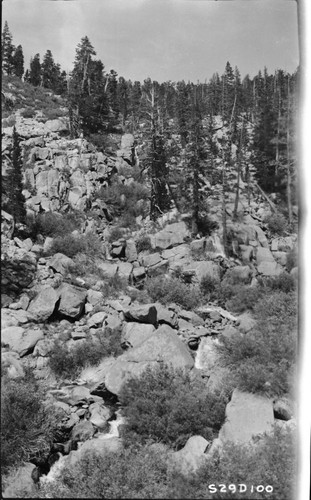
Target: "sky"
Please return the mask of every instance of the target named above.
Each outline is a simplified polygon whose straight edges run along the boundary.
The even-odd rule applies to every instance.
[[[143,81],[147,77],[159,81],[207,81],[216,72],[222,74],[228,60],[233,67],[238,67],[243,78],[247,73],[252,77],[266,66],[270,73],[279,68],[293,73],[298,65],[298,37],[296,3],[291,0],[79,0],[2,0],[2,22],[7,20],[15,45],[22,44],[25,60],[25,68],[29,67],[30,58],[39,53],[42,59],[47,49],[51,50],[55,61],[68,72],[72,69],[76,48],[82,37],[88,36],[99,58],[103,62],[106,71],[114,70],[127,79]]]

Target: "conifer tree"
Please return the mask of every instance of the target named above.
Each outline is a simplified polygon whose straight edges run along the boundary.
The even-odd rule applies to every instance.
[[[52,54],[50,50],[47,50],[46,54],[44,55],[42,64],[41,65],[42,86],[46,88],[48,88],[53,89],[55,85],[55,63]]]
[[[14,217],[15,221],[21,223],[25,222],[26,215],[25,200],[24,196],[22,193],[23,187],[22,164],[23,166],[22,157],[22,153],[20,143],[20,138],[14,126],[13,131],[13,141],[11,165],[8,169],[5,181],[5,191],[8,201],[5,209]]]
[[[11,75],[13,70],[13,56],[15,48],[12,42],[12,35],[9,28],[7,21],[5,21],[3,30],[2,35],[1,45],[2,67],[3,71],[8,75]]]
[[[87,36],[82,39],[76,50],[76,56],[73,69],[69,83],[68,95],[71,135],[75,136],[80,134],[81,130],[87,135],[99,132],[101,130],[107,130],[109,126],[109,105],[107,95],[105,91],[104,70],[104,64],[99,60],[93,60],[92,56],[97,54]]]
[[[165,148],[165,134],[161,114],[161,110],[159,106],[159,84],[148,79],[144,81],[143,90],[143,102],[145,114],[148,118],[148,133],[147,138],[149,145],[146,163],[146,167],[151,185],[150,217],[154,220],[160,215],[170,208],[171,201],[168,186],[168,180],[169,172]]]
[[[23,50],[21,45],[18,45],[14,53],[12,61],[13,67],[13,72],[18,78],[22,78],[22,77],[24,73],[24,59]]]
[[[34,86],[40,86],[41,82],[41,72],[40,55],[36,54],[33,59],[32,57],[30,63],[29,80],[28,78],[29,83],[33,85]]]

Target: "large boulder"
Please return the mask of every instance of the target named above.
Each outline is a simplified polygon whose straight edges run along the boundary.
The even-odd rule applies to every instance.
[[[246,443],[250,442],[252,438],[262,434],[271,432],[274,424],[273,401],[261,395],[243,392],[238,389],[234,389],[231,400],[227,405],[226,410],[226,421],[223,425],[219,433],[219,437],[223,443],[227,442]]]
[[[117,273],[118,269],[118,265],[110,262],[105,262],[98,260],[97,259],[96,264],[97,266],[100,270],[103,275],[107,278],[114,278]]]
[[[9,326],[13,326],[22,325],[31,322],[35,321],[35,319],[33,315],[28,311],[24,311],[23,309],[14,310],[6,308],[1,309],[1,328],[5,328]]]
[[[154,325],[150,324],[146,324],[133,322],[124,324],[122,335],[122,345],[129,347],[136,347],[145,341],[156,331]]]
[[[157,310],[154,304],[146,304],[138,306],[131,306],[124,310],[124,315],[127,320],[137,322],[156,325],[157,323]]]
[[[164,250],[183,243],[186,238],[190,236],[190,233],[184,221],[167,225],[164,229],[159,232],[155,234],[150,236],[151,245],[154,249],[158,248]]]
[[[109,408],[98,402],[94,402],[96,403],[92,403],[89,407],[89,411],[91,415],[90,417],[90,421],[94,426],[98,428],[103,429],[107,428],[109,418],[112,416],[112,412]]]
[[[197,471],[202,465],[206,463],[208,459],[205,451],[210,443],[206,439],[201,436],[197,435],[198,436],[191,436],[188,440],[184,447],[180,450],[171,454],[169,458],[169,466],[174,469],[179,471],[182,474],[186,476],[191,475]]]
[[[73,428],[71,434],[71,439],[76,442],[81,441],[85,441],[89,439],[94,435],[95,429],[90,421],[86,420],[85,420],[76,424]]]
[[[126,241],[125,255],[128,261],[129,262],[133,262],[137,260],[137,251],[135,241],[132,239],[130,239]]]
[[[60,297],[60,301],[58,309],[58,312],[73,319],[77,319],[81,316],[86,300],[87,295],[87,291],[81,288],[71,285],[67,283],[63,283],[58,289],[58,292]]]
[[[179,338],[173,329],[166,325],[161,325],[150,337],[137,347],[129,350],[118,358],[108,371],[105,380],[105,384],[107,389],[114,394],[118,395],[124,383],[134,376],[139,376],[149,364],[154,365],[161,361],[171,364],[175,368],[180,368],[186,370],[190,370],[195,364],[188,348]]]
[[[133,265],[129,262],[120,262],[118,266],[118,275],[122,278],[127,279],[125,280],[129,281],[132,273],[133,267]]]
[[[177,329],[178,327],[178,318],[176,313],[172,310],[166,308],[161,304],[156,302],[155,306],[157,311],[157,318],[158,324],[167,324],[173,328]]]
[[[39,322],[43,322],[47,320],[51,316],[54,311],[56,304],[59,299],[59,293],[55,289],[50,286],[46,286],[41,288],[37,296],[31,301],[29,306],[27,310],[33,316],[35,320]]]
[[[256,250],[256,255],[257,269],[259,273],[268,276],[275,276],[280,274],[283,270],[282,266],[276,262],[273,255],[271,251],[267,248],[258,247]]]
[[[191,261],[182,268],[182,272],[187,275],[191,275],[196,276],[197,280],[201,281],[203,277],[208,276],[216,280],[220,280],[220,270],[219,266],[216,262],[210,261]]]
[[[6,328],[2,330],[1,337],[1,343],[9,346],[12,350],[17,352],[21,357],[27,354],[33,350],[35,346],[38,341],[44,338],[44,334],[40,329],[36,329],[26,330],[24,328],[15,326],[11,326]]]
[[[70,266],[74,266],[74,263],[72,259],[65,255],[61,253],[55,253],[48,261],[48,266],[54,270],[54,271],[63,275],[67,272]]]
[[[32,474],[36,468],[35,464],[30,463],[26,463],[18,468],[16,473],[2,494],[3,498],[22,498],[29,497],[27,498],[36,497],[37,492],[37,488],[32,478]]]

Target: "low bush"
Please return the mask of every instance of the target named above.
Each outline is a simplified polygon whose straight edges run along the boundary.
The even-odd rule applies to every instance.
[[[268,229],[272,235],[283,236],[286,231],[288,227],[288,224],[286,219],[283,214],[277,213],[279,214],[272,214],[268,216],[263,220],[266,224]]]
[[[49,250],[49,255],[52,255],[56,253],[62,253],[66,255],[71,258],[79,253],[83,253],[89,256],[99,256],[103,254],[104,250],[102,241],[98,238],[96,234],[92,233],[88,233],[87,235],[83,235],[75,236],[71,234],[56,237],[53,241]]]
[[[31,118],[35,117],[36,113],[36,111],[35,110],[30,108],[26,108],[26,109],[21,110],[21,116],[23,116],[25,118]]]
[[[140,183],[134,181],[129,184],[114,183],[107,187],[102,187],[98,194],[98,198],[101,198],[117,216],[123,214],[129,215],[134,218],[140,215],[145,215],[144,205],[136,202],[143,200],[148,200],[150,196],[149,188],[148,189]]]
[[[235,313],[241,313],[248,310],[253,310],[261,297],[263,293],[263,291],[260,287],[256,286],[238,285],[233,285],[231,291],[232,293],[230,298],[226,301],[225,305],[227,309]]]
[[[102,457],[90,456],[81,460],[74,468],[64,468],[58,480],[43,487],[38,495],[39,498],[108,498],[112,499],[135,498],[167,498],[167,470],[166,455],[151,449],[147,446],[140,447],[135,446],[124,450],[107,453]]]
[[[112,277],[107,280],[108,279],[103,280],[103,284],[101,285],[100,290],[105,298],[117,298],[121,291],[125,292],[127,289],[128,284],[128,280],[117,274]]]
[[[199,305],[201,301],[201,296],[199,286],[187,284],[177,278],[169,278],[165,276],[160,276],[158,277],[150,278],[146,280],[145,288],[152,300],[157,301],[165,305],[171,303],[175,303],[188,310],[193,309]]]
[[[253,310],[261,296],[263,295],[264,291],[260,286],[253,287],[248,285],[238,284],[233,285],[227,282],[221,282],[215,289],[213,296],[214,300],[217,300],[219,306],[226,308],[232,312],[237,313],[241,313],[247,310]]]
[[[293,268],[298,266],[298,254],[296,249],[295,249],[288,251],[286,255],[286,268],[289,273]]]
[[[127,443],[154,441],[160,441],[176,448],[182,447],[191,435],[199,434],[207,439],[211,439],[216,431],[220,429],[225,417],[225,408],[227,401],[223,394],[208,393],[202,381],[191,381],[190,376],[181,370],[175,370],[164,363],[160,363],[157,367],[148,367],[142,375],[127,382],[122,389],[119,399],[123,407],[123,411],[126,418],[126,422],[123,429],[123,437]]]
[[[207,236],[211,235],[213,231],[214,231],[219,227],[217,221],[213,220],[209,217],[207,213],[203,212],[202,211],[199,215],[198,222],[198,232],[203,236]]]
[[[57,213],[51,212],[46,212],[48,213],[38,214],[34,220],[29,220],[27,224],[28,225],[28,229],[32,237],[35,239],[38,234],[45,236],[53,237],[66,235],[74,230],[79,228],[83,219],[82,213],[74,212],[63,215]]]
[[[281,395],[291,390],[294,376],[294,370],[297,354],[297,297],[295,293],[273,292],[261,298],[254,308],[254,315],[257,322],[252,332],[244,336],[230,339],[222,338],[222,342],[217,347],[220,355],[220,359],[223,364],[231,369],[232,380],[235,380],[236,385],[242,389],[253,392],[264,392],[273,395]]]
[[[82,369],[89,365],[95,365],[100,362],[103,358],[110,356],[116,356],[122,353],[121,342],[121,331],[112,330],[106,327],[104,330],[99,331],[99,335],[94,338],[89,337],[82,343],[69,349],[66,343],[55,342],[53,348],[48,355],[50,356],[49,363],[50,367],[57,377],[62,377],[74,379],[78,376]]]
[[[221,454],[216,453],[212,459],[189,479],[176,473],[170,480],[169,490],[167,498],[197,498],[212,499],[253,498],[257,500],[266,500],[270,499],[277,500],[291,500],[297,497],[297,450],[296,441],[297,437],[293,431],[282,431],[276,428],[273,432],[261,439],[256,446],[231,443],[225,444]],[[257,485],[270,486],[270,491],[256,491]],[[242,489],[239,491],[241,484],[245,485],[246,491]],[[220,485],[226,486],[221,489]]]
[[[293,276],[288,273],[288,272],[285,271],[278,275],[278,276],[266,278],[263,282],[263,286],[266,287],[270,288],[272,290],[278,290],[283,292],[288,293],[294,290],[296,286],[296,281]]]
[[[37,382],[29,373],[25,379],[17,380],[8,379],[6,376],[2,376],[1,403],[1,465],[4,473],[12,466],[21,464],[24,461],[40,461],[46,459],[49,453],[57,423],[57,415],[52,408],[46,406],[43,401],[44,395]]]
[[[148,251],[152,250],[151,242],[150,237],[146,235],[141,235],[136,241],[136,248],[138,253],[142,252],[143,251]]]
[[[218,294],[219,284],[220,286],[219,280],[209,275],[204,275],[206,276],[203,276],[200,282],[200,289],[203,296],[205,300],[212,300],[216,298],[217,298]]]
[[[113,242],[119,240],[119,239],[124,237],[124,230],[121,229],[121,228],[114,226],[109,231],[109,235],[108,240],[109,242]]]
[[[276,430],[272,433],[266,436],[256,445],[225,444],[222,455],[216,452],[212,458],[195,473],[185,476],[170,468],[166,450],[147,446],[135,446],[106,454],[102,457],[90,456],[83,459],[72,468],[65,467],[55,481],[42,486],[36,495],[37,498],[106,498],[117,499],[140,498],[193,499],[215,499],[250,498],[257,500],[291,500],[297,497],[297,472],[296,435],[291,431]],[[274,492],[256,492],[257,485],[272,486]],[[241,484],[245,485],[247,491],[239,490]]]
[[[130,297],[132,302],[136,301],[137,302],[141,304],[147,304],[151,302],[151,299],[147,291],[143,289],[142,290],[132,287],[130,287],[127,291],[127,295]]]

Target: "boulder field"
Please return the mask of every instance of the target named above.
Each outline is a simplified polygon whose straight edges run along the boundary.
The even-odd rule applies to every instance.
[[[134,137],[128,133],[116,139],[113,153],[97,153],[84,138],[68,139],[68,123],[57,119],[40,125],[17,115],[16,126],[27,152],[25,174],[30,190],[24,191],[28,214],[92,209],[97,217],[87,219],[76,236],[88,235],[91,229],[99,236],[103,252],[94,259],[98,275],[92,279],[76,270],[73,276],[74,260],[60,252],[50,255],[51,237],[35,241],[30,238],[14,237],[14,220],[2,210],[1,339],[3,366],[11,379],[24,379],[26,368],[31,368],[36,378],[45,384],[47,401],[61,412],[66,441],[53,443],[49,473],[41,477],[41,481],[53,480],[64,465],[74,466],[82,457],[92,453],[102,456],[123,447],[118,427],[122,424],[122,411],[117,404],[122,385],[132,377],[138,376],[149,366],[167,363],[205,381],[209,388],[222,388],[227,375],[219,365],[216,345],[224,337],[234,339],[250,333],[256,324],[250,312],[236,315],[212,302],[201,303],[189,311],[173,302],[163,305],[156,301],[141,303],[134,297],[149,279],[179,276],[187,283],[194,286],[207,277],[215,282],[234,283],[254,288],[261,277],[274,277],[286,270],[287,252],[297,250],[297,234],[271,238],[265,226],[263,216],[269,209],[264,199],[248,202],[245,192],[241,187],[238,221],[231,221],[228,206],[228,224],[236,257],[226,257],[221,241],[221,203],[215,196],[210,199],[210,213],[220,226],[208,236],[192,237],[188,222],[189,214],[179,214],[175,208],[152,225],[149,218],[137,220],[138,230],[124,232],[124,237],[107,238],[113,227],[109,208],[94,196],[98,188],[107,184],[111,175],[118,175],[121,167],[132,165],[135,157]],[[170,463],[186,475],[194,471],[227,442],[254,443],[254,437],[271,432],[274,425],[294,425],[294,410],[289,396],[276,400],[234,389],[226,409],[226,419],[217,438],[210,443],[201,436],[192,436],[181,450],[170,453]],[[68,349],[105,339],[109,335],[120,337],[120,354],[103,358],[98,363],[86,367],[72,380],[57,380],[49,365],[50,355],[56,344]],[[4,498],[17,497],[22,487],[30,493],[35,489],[35,464],[26,463],[2,494]],[[125,285],[114,297],[106,295],[105,286],[118,278]],[[140,250],[141,238],[149,238],[148,249]],[[5,130],[4,150],[9,146],[10,130]],[[290,272],[297,279],[297,267]]]

